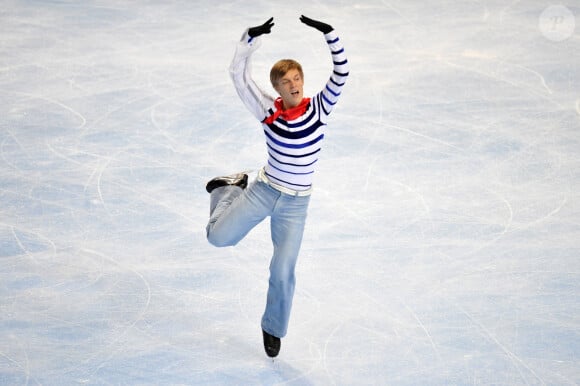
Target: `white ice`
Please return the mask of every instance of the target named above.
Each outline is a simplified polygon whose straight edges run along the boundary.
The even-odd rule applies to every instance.
[[[550,1],[305,1],[282,2],[270,1],[29,1],[6,0],[0,10],[0,385],[148,384],[241,385],[573,385],[580,382],[580,9],[569,0],[570,15],[541,20]],[[236,44],[244,29],[274,16],[276,25],[254,57],[254,78],[268,90],[268,69],[275,60],[289,56],[304,63],[307,95],[323,87],[332,65],[322,35],[298,22],[301,14],[329,22],[341,35],[352,67],[348,84],[330,120],[297,271],[298,281],[291,323],[279,357],[272,362],[263,351],[259,321],[264,307],[271,245],[266,221],[236,247],[218,250],[207,243],[204,231],[210,203],[204,184],[213,176],[261,167],[266,157],[262,129],[237,98],[227,71]],[[559,40],[549,34],[564,26],[573,32]]]

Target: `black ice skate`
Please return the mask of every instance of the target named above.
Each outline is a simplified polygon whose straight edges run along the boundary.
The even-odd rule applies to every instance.
[[[248,181],[248,175],[244,173],[240,173],[228,176],[217,177],[209,181],[206,186],[206,190],[209,194],[215,189],[219,187],[226,186],[238,186],[243,189],[247,188]]]
[[[281,344],[281,339],[272,335],[271,335],[263,330],[263,338],[264,346],[266,353],[269,357],[273,358],[277,356],[280,350]]]

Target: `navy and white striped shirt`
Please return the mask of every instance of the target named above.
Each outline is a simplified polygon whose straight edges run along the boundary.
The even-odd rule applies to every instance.
[[[286,121],[280,116],[270,124],[264,121],[275,112],[274,99],[261,90],[251,78],[250,56],[259,46],[260,38],[249,38],[246,32],[237,47],[235,55],[230,68],[230,73],[237,91],[243,102],[256,118],[262,122],[269,154],[268,162],[264,169],[266,175],[272,182],[290,189],[299,191],[311,189],[313,175],[320,151],[328,116],[333,109],[340,95],[349,71],[347,59],[341,42],[334,30],[324,36],[331,52],[333,63],[333,71],[324,89],[311,98],[310,102],[304,114],[296,119]]]

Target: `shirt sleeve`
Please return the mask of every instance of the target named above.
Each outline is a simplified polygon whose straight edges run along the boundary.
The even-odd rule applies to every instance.
[[[263,121],[268,115],[268,110],[274,105],[274,98],[260,89],[251,77],[251,54],[258,49],[260,45],[260,37],[251,38],[246,31],[243,35],[241,41],[237,44],[235,54],[230,66],[229,71],[236,90],[240,98],[246,107],[259,121]]]
[[[328,116],[333,109],[339,98],[349,73],[349,64],[341,41],[334,30],[324,36],[331,52],[333,64],[333,71],[324,89],[319,94],[321,105],[325,114]]]

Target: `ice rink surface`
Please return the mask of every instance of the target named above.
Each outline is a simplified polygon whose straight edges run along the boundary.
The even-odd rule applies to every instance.
[[[150,384],[241,385],[578,385],[580,381],[580,8],[574,1],[556,8],[548,1],[257,1],[6,1],[0,11],[0,385]],[[237,97],[227,71],[236,44],[244,29],[274,16],[276,25],[254,57],[254,79],[269,91],[268,70],[275,60],[292,56],[304,65],[307,96],[322,88],[331,70],[330,55],[320,33],[298,22],[301,14],[332,23],[344,42],[351,66],[349,81],[328,125],[297,272],[298,282],[289,332],[275,362],[264,356],[259,321],[264,308],[271,246],[267,221],[234,248],[219,249],[207,244],[204,230],[210,206],[204,183],[214,176],[261,167],[265,160],[265,145],[261,128]]]

